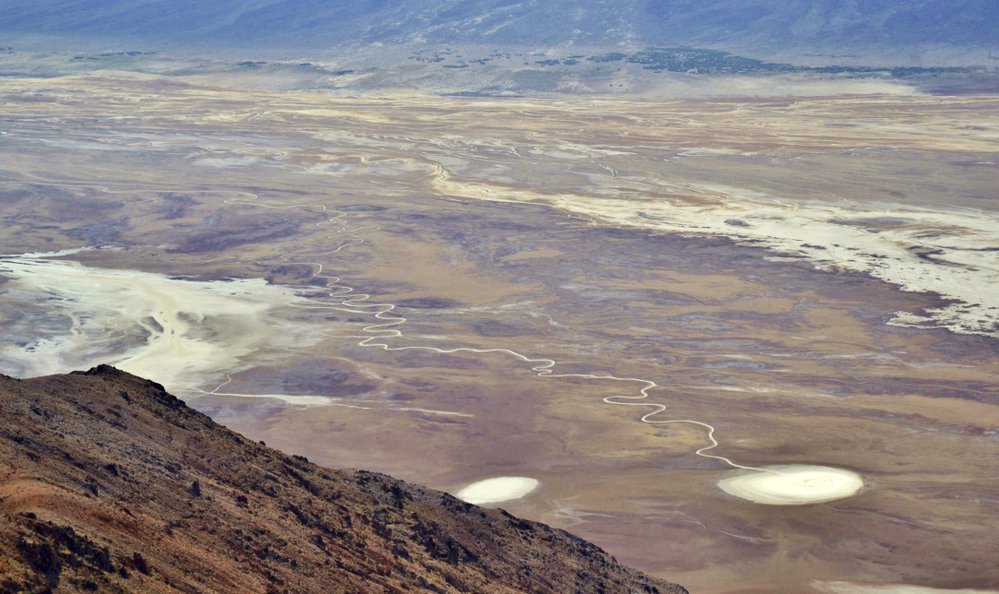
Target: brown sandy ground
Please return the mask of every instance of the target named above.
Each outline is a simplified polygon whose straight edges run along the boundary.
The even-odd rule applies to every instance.
[[[472,481],[494,475],[527,475],[542,481],[536,494],[503,506],[521,516],[549,522],[592,540],[625,562],[701,592],[815,592],[815,580],[977,589],[999,589],[998,537],[991,521],[999,512],[995,461],[999,455],[999,351],[993,339],[886,325],[898,310],[920,312],[943,304],[933,295],[909,293],[834,266],[820,273],[811,264],[719,238],[694,238],[609,228],[540,204],[493,203],[471,198],[471,191],[540,196],[568,193],[711,207],[753,191],[833,213],[845,202],[994,210],[998,101],[991,95],[953,97],[848,95],[812,98],[685,101],[623,100],[463,100],[421,96],[343,98],[321,93],[265,93],[190,86],[173,81],[84,78],[3,81],[3,252],[8,253],[98,245],[118,248],[78,255],[91,266],[144,270],[201,278],[263,278],[303,288],[324,304],[323,287],[335,278],[409,318],[396,345],[503,347],[559,360],[563,371],[599,370],[655,380],[661,387],[651,394],[677,416],[715,424],[723,454],[746,464],[824,464],[854,469],[869,482],[860,497],[827,504],[778,510],[733,499],[715,488],[729,469],[691,453],[706,444],[703,430],[641,425],[634,410],[603,404],[615,386],[540,378],[510,358],[385,351],[358,347],[356,337],[372,316],[328,310],[312,312],[319,344],[247,360],[225,391],[330,396],[363,408],[290,406],[271,400],[213,396],[191,403],[241,433],[332,467],[362,467],[453,492]],[[873,238],[891,234],[892,221],[864,220]],[[326,225],[319,203],[348,214],[340,224]],[[224,202],[253,194],[272,209]],[[448,168],[453,187],[435,182],[433,164]],[[203,386],[213,390],[229,369]]]

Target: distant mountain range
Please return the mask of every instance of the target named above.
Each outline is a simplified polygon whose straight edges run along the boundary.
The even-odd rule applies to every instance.
[[[638,49],[651,46],[692,46],[719,49],[757,57],[795,57],[821,62],[861,62],[874,56],[908,56],[911,61],[927,60],[927,56],[959,62],[969,51],[981,62],[999,54],[999,2],[992,0],[439,0],[214,0],[0,0],[0,39],[57,38],[90,44],[101,43],[141,49],[171,50],[207,48],[313,50],[366,47],[373,44],[441,46],[477,44],[497,47],[542,48],[580,47]]]

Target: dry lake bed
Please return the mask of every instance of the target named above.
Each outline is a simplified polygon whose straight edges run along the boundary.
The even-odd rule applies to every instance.
[[[234,430],[325,465],[375,470],[496,505],[587,537],[626,563],[684,584],[694,592],[874,592],[999,591],[999,476],[999,201],[999,98],[973,95],[877,94],[768,99],[447,98],[417,95],[342,98],[325,93],[233,90],[148,75],[0,79],[0,372],[26,377],[107,362],[151,377]]]

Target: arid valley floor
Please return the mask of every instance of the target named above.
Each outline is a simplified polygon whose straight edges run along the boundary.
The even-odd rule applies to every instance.
[[[999,98],[979,95],[841,94],[798,99],[450,98],[401,93],[375,97],[225,89],[146,75],[0,79],[0,373],[25,377],[109,363],[155,380],[229,428],[324,465],[377,471],[452,493],[477,480],[497,476],[534,477],[541,486],[526,497],[500,504],[515,514],[567,529],[600,545],[622,562],[682,584],[694,592],[905,592],[902,586],[999,591],[999,480],[994,469],[999,450],[999,205],[995,197],[999,153]],[[804,464],[846,468],[864,477],[865,490],[853,498],[805,506],[760,505],[728,495],[716,483],[739,472],[712,454],[749,466]]]

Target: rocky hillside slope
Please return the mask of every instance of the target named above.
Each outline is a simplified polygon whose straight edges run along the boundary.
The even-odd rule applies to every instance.
[[[88,372],[23,380],[0,376],[0,592],[497,592],[607,592],[680,593],[686,590],[623,567],[597,547],[560,530],[468,504],[449,496],[369,472],[328,470],[244,438],[190,408],[155,384],[103,365]]]

